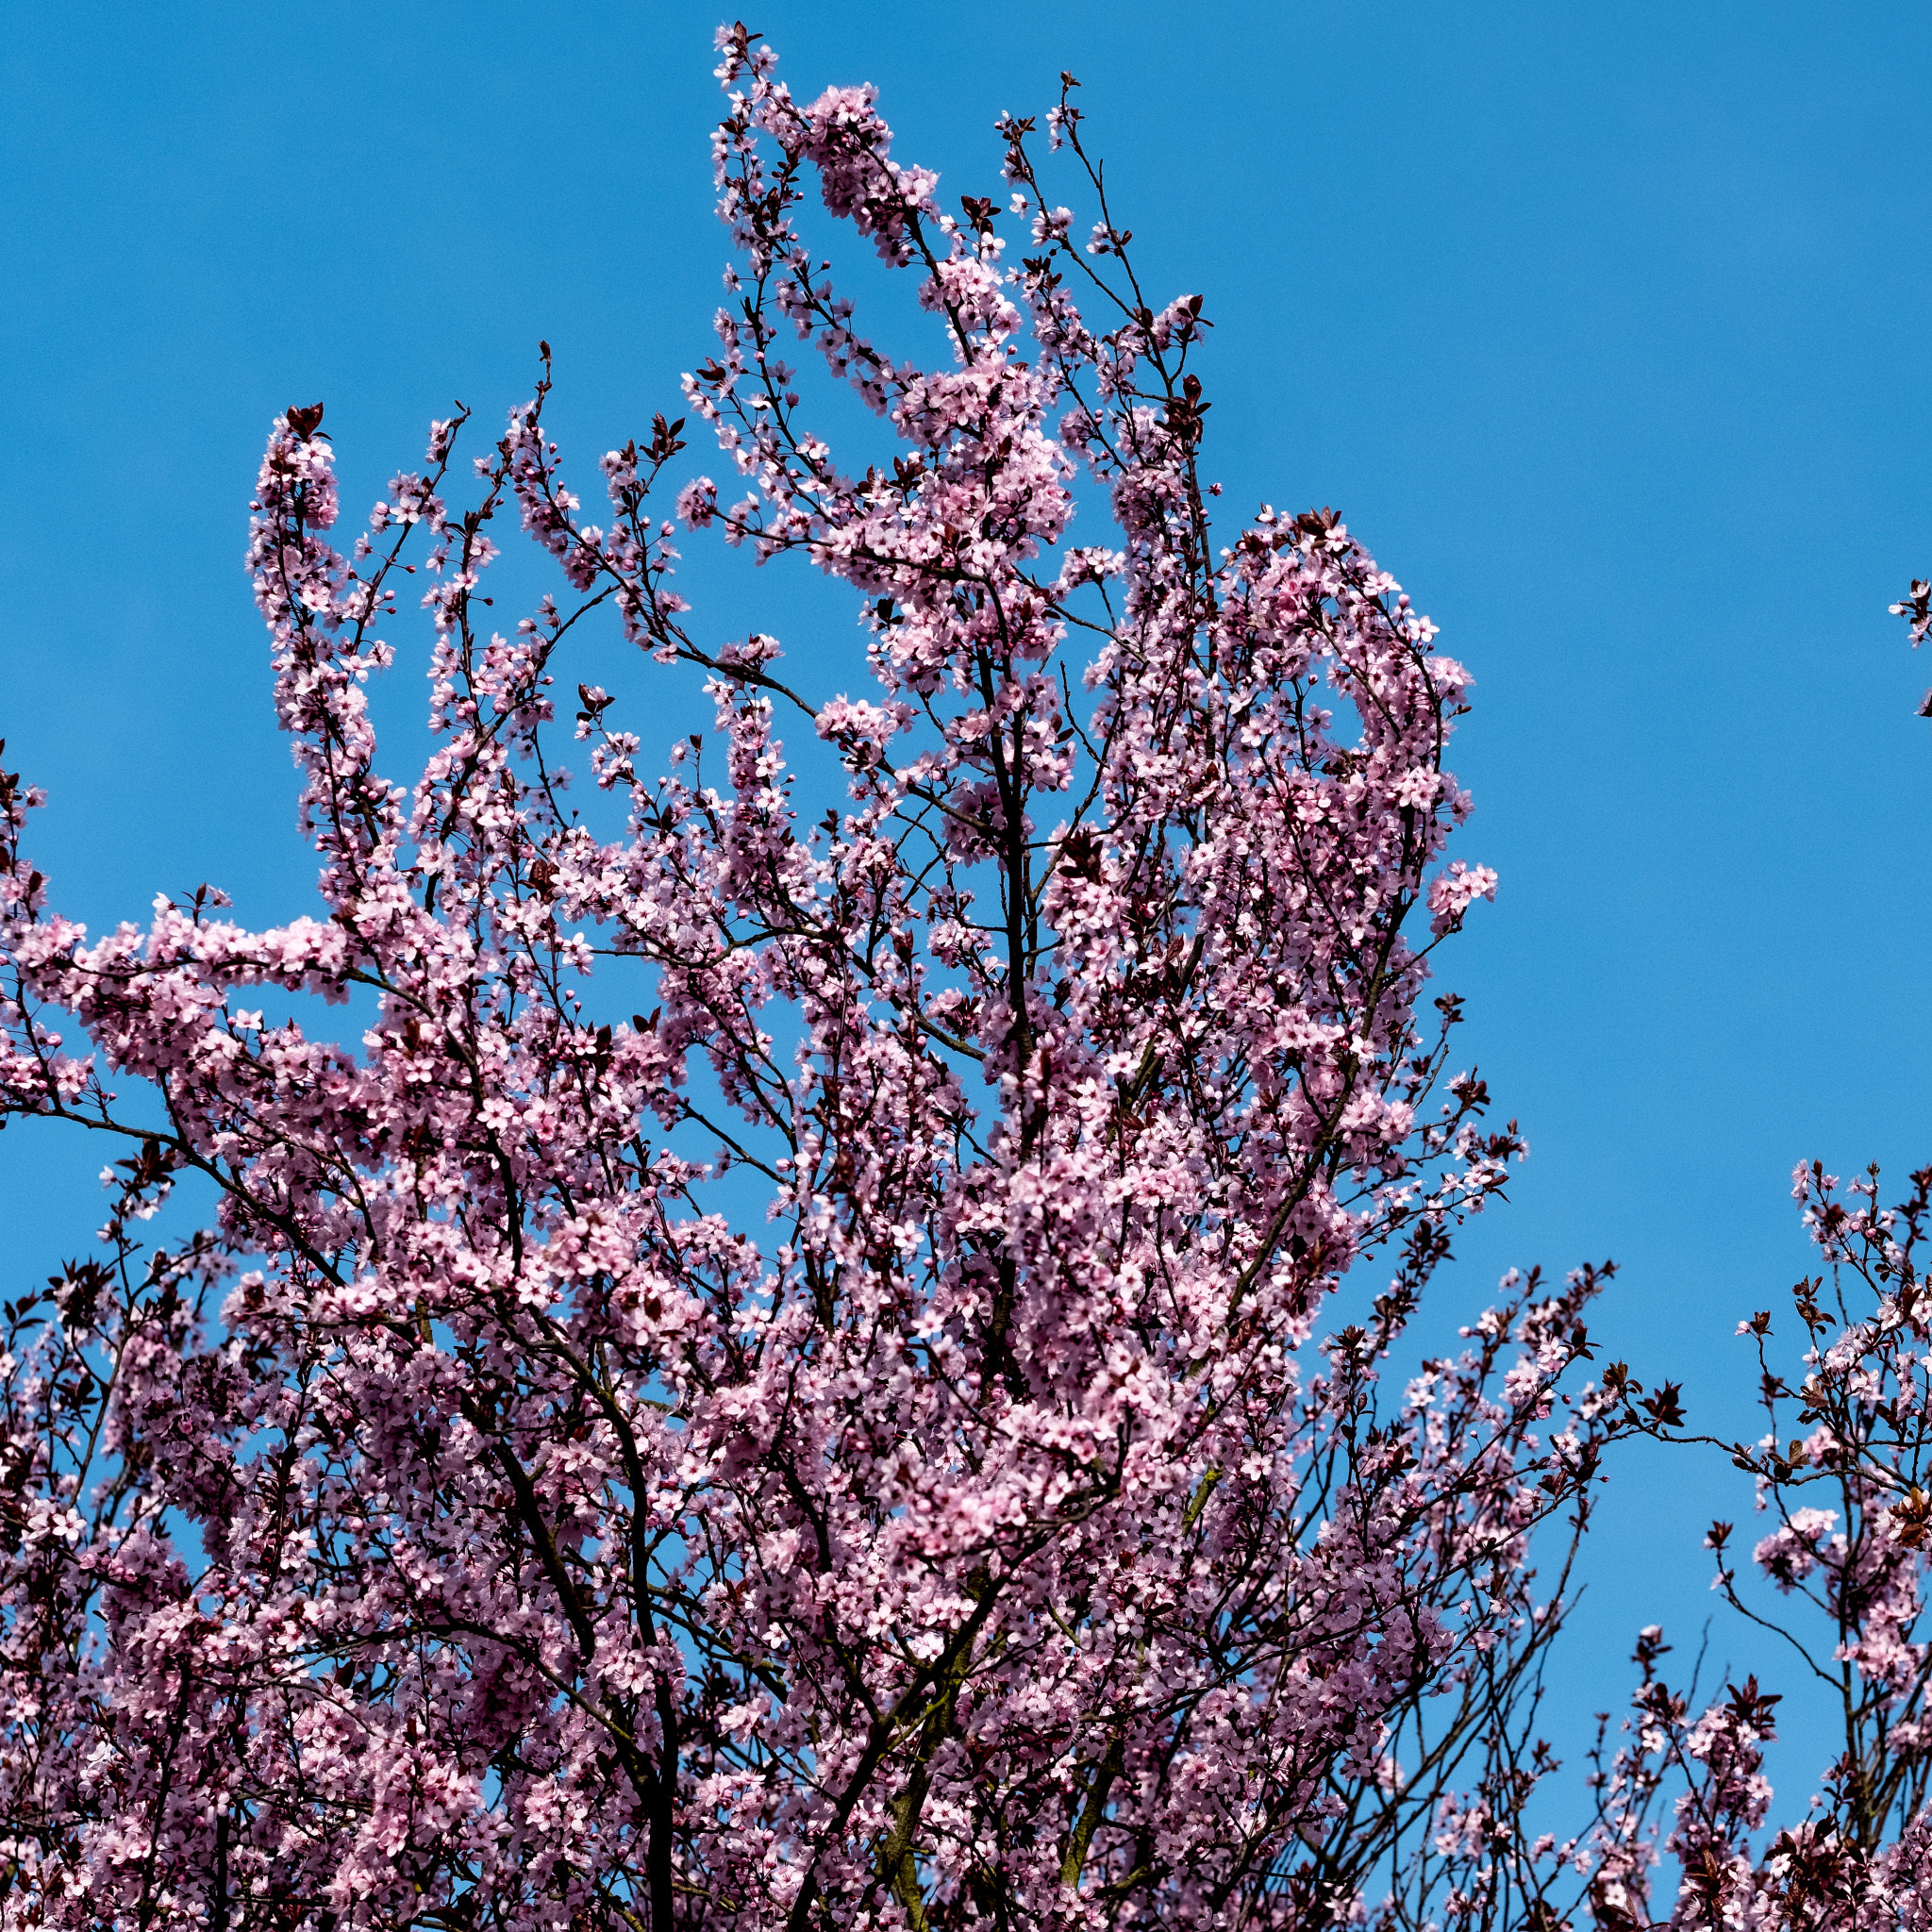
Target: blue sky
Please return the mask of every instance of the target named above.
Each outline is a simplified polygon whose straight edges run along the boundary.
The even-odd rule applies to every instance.
[[[906,157],[941,168],[946,195],[997,190],[996,112],[1043,110],[1071,67],[1149,282],[1208,295],[1211,463],[1231,511],[1330,502],[1435,619],[1479,682],[1455,763],[1478,803],[1461,852],[1502,872],[1500,894],[1440,964],[1469,1003],[1468,1050],[1531,1140],[1512,1206],[1467,1235],[1441,1319],[1472,1307],[1510,1262],[1621,1261],[1603,1332],[1640,1369],[1681,1375],[1693,1417],[1740,1426],[1751,1366],[1731,1329],[1805,1268],[1787,1184],[1798,1158],[1905,1169],[1932,1157],[1925,1008],[1932,724],[1913,716],[1931,674],[1884,607],[1932,562],[1926,318],[1932,311],[1932,148],[1922,106],[1932,15],[1910,6],[1303,4],[786,5],[756,13],[797,89],[872,78]],[[0,724],[9,760],[51,792],[35,848],[63,907],[99,926],[206,877],[263,923],[306,908],[313,873],[292,832],[293,771],[269,716],[267,660],[241,567],[250,481],[272,414],[323,396],[353,506],[372,500],[457,394],[491,424],[529,391],[540,335],[558,349],[558,422],[588,481],[595,455],[675,407],[675,375],[706,355],[725,239],[710,215],[711,8],[675,4],[414,8],[344,1],[321,8],[71,6],[16,9],[0,50],[2,340],[12,428],[0,472]],[[1564,1702],[1585,1710],[1616,1701],[1632,1625],[1707,1614],[1702,1523],[1750,1508],[1727,1469],[1632,1457],[1612,1492]],[[15,1130],[0,1147],[8,1292],[95,1224],[97,1150]],[[703,564],[692,575],[721,632],[757,622],[827,673],[855,646],[842,609],[800,581]],[[1716,1660],[1761,1655],[1720,1620]]]

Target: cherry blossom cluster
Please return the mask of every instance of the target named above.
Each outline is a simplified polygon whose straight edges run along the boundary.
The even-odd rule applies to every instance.
[[[1660,1925],[1777,1932],[1922,1932],[1932,1924],[1932,1717],[1926,1700],[1932,1645],[1924,1619],[1932,1506],[1932,1310],[1924,1253],[1932,1224],[1932,1168],[1914,1174],[1905,1201],[1882,1208],[1876,1169],[1846,1185],[1815,1163],[1797,1168],[1793,1190],[1824,1269],[1791,1290],[1795,1357],[1777,1353],[1773,1310],[1755,1311],[1737,1334],[1755,1348],[1765,1431],[1753,1441],[1692,1432],[1674,1385],[1643,1397],[1620,1364],[1606,1369],[1602,1389],[1631,1425],[1670,1443],[1719,1449],[1753,1481],[1759,1531],[1749,1542],[1754,1579],[1740,1577],[1731,1521],[1713,1521],[1705,1541],[1716,1557],[1715,1590],[1736,1615],[1776,1638],[1840,1741],[1808,1800],[1777,1812],[1765,1761],[1787,1694],[1747,1676],[1701,1700],[1696,1673],[1674,1689],[1663,1673],[1671,1647],[1657,1625],[1638,1634],[1639,1680],[1619,1730],[1605,1716],[1586,1758],[1589,1802],[1580,1818],[1567,1810],[1561,1759],[1536,1733],[1534,1698],[1493,1699],[1477,1780],[1441,1798],[1431,1848],[1380,1905],[1378,1922],[1391,1927],[1595,1927],[1623,1932]]]

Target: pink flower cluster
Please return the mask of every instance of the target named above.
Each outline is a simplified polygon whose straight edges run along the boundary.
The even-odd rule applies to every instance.
[[[1786,1697],[1748,1675],[1699,1707],[1696,1678],[1674,1690],[1661,1672],[1669,1647],[1657,1625],[1640,1632],[1635,1656],[1641,1675],[1618,1735],[1604,1717],[1589,1759],[1590,1809],[1566,1838],[1541,1827],[1564,1814],[1550,1787],[1561,1765],[1534,1731],[1534,1698],[1492,1698],[1474,1787],[1441,1800],[1432,1852],[1402,1873],[1374,1917],[1384,1926],[1593,1926],[1622,1932],[1658,1924],[1774,1932],[1922,1932],[1932,1924],[1932,1717],[1925,1703],[1932,1652],[1923,1622],[1932,1506],[1932,1316],[1923,1256],[1932,1216],[1932,1168],[1915,1174],[1906,1201],[1881,1208],[1876,1169],[1846,1188],[1816,1163],[1796,1170],[1794,1191],[1826,1272],[1799,1280],[1790,1296],[1798,1344],[1796,1367],[1774,1357],[1773,1311],[1757,1310],[1738,1330],[1756,1346],[1766,1432],[1755,1441],[1730,1441],[1690,1430],[1674,1384],[1645,1397],[1621,1363],[1606,1369],[1602,1392],[1635,1428],[1674,1444],[1719,1449],[1753,1479],[1764,1530],[1751,1543],[1757,1587],[1740,1581],[1731,1548],[1735,1524],[1713,1521],[1705,1541],[1716,1556],[1715,1590],[1736,1613],[1778,1638],[1843,1743],[1794,1823],[1775,1821],[1765,1757]]]

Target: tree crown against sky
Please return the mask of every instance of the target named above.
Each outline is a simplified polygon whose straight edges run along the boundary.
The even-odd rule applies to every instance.
[[[842,1924],[865,1914],[1213,1918],[1237,1898],[1341,1898],[1414,1825],[1427,1794],[1382,1790],[1387,1734],[1408,1724],[1447,1769],[1540,1645],[1524,1554],[1534,1523],[1580,1501],[1606,1423],[1539,1431],[1591,1285],[1522,1298],[1389,1414],[1375,1375],[1460,1215],[1499,1187],[1517,1141],[1446,1059],[1454,1002],[1419,1026],[1424,956],[1493,880],[1441,850],[1467,803],[1441,764],[1465,679],[1332,512],[1261,518],[1217,552],[1194,458],[1209,406],[1187,359],[1206,325],[1199,296],[1147,306],[1105,202],[1090,236],[1039,188],[1031,125],[1005,124],[1013,207],[942,210],[858,89],[797,106],[741,32],[728,38],[718,168],[741,287],[687,394],[749,487],[735,505],[703,476],[677,492],[682,518],[772,558],[797,550],[868,599],[874,697],[794,694],[770,635],[708,646],[686,627],[653,486],[682,448],[675,422],[604,458],[609,523],[589,521],[542,427],[547,377],[452,507],[464,418],[443,421],[344,556],[321,406],[288,410],[261,467],[251,553],[327,915],[254,933],[205,894],[97,942],[52,911],[25,842],[13,861],[11,1109],[61,1114],[133,1142],[104,1261],[77,1262],[45,1309],[20,1311],[10,1810],[21,1888],[50,1912],[543,1922],[553,1913]],[[607,839],[571,806],[544,732],[575,625],[607,603],[657,666],[706,673],[717,734],[654,779],[607,692],[579,684],[576,735],[626,823]],[[795,227],[813,175],[824,207],[918,282],[943,359],[895,362],[865,338]],[[381,775],[364,692],[415,554],[429,575],[433,757],[413,788]],[[791,339],[890,421],[901,454],[853,473],[806,426]],[[498,518],[514,510],[572,593],[499,631],[484,611]],[[358,1056],[244,1002],[362,989],[378,1004]],[[834,747],[848,794],[817,824],[796,811],[780,718]],[[215,1224],[173,1246],[136,1239],[178,1171],[221,1189]],[[1075,460],[1108,494],[1118,546],[1062,545]],[[1357,1256],[1388,1249],[1394,1279],[1327,1342],[1332,1296]],[[774,1225],[733,1227],[705,1191],[734,1166],[762,1175]],[[591,974],[630,974],[650,1016],[596,1024],[581,1009]],[[1070,82],[1049,137],[1085,163]],[[46,1006],[75,1014],[93,1053],[66,1052]],[[134,1074],[159,1103],[125,1111],[107,1082]],[[1002,226],[1038,252],[1008,273]]]
[[[801,108],[744,36],[724,43],[734,103],[717,151],[742,298],[687,394],[744,480],[678,491],[679,514],[772,559],[797,550],[865,598],[872,696],[795,692],[773,637],[705,642],[671,585],[673,528],[652,498],[684,423],[605,458],[608,526],[584,513],[543,426],[548,374],[457,502],[467,415],[435,425],[425,472],[400,476],[346,556],[321,408],[287,410],[261,467],[251,556],[328,916],[251,932],[203,893],[95,943],[51,909],[11,780],[12,1110],[63,1113],[128,1141],[105,1247],[11,1316],[8,1800],[15,1911],[155,1924],[1089,1921],[1322,1921],[1351,1907],[1488,1923],[1636,1913],[1667,1773],[1689,1907],[1892,1902],[1897,1819],[1916,1806],[1914,1447],[1857,1430],[1914,1414],[1910,1242],[1814,1177],[1821,1240],[1880,1290],[1804,1393],[1815,1438],[1759,1459],[1771,1493],[1816,1470],[1856,1489],[1886,1583],[1868,1588],[1861,1547],[1799,1507],[1767,1566],[1874,1626],[1858,1718],[1907,1770],[1759,1859],[1767,1695],[1751,1684],[1698,1717],[1643,1664],[1638,1740],[1609,1762],[1585,1840],[1500,1851],[1547,1766],[1532,1730],[1557,1578],[1528,1568],[1537,1525],[1583,1527],[1606,1437],[1682,1419],[1621,1368],[1566,1392],[1599,1276],[1528,1283],[1396,1397],[1380,1381],[1457,1220],[1497,1190],[1521,1142],[1448,1058],[1454,1001],[1419,1024],[1425,957],[1494,881],[1442,850],[1468,804],[1441,765],[1467,679],[1333,513],[1263,514],[1225,541],[1196,464],[1209,402],[1190,364],[1205,307],[1144,298],[1110,211],[1079,233],[1034,174],[1038,129],[1006,122],[1011,207],[935,199],[936,177],[896,162],[868,90],[834,89]],[[575,732],[622,826],[573,803],[545,739],[577,624],[605,603],[652,659],[704,673],[717,722],[655,781],[619,705],[581,683]],[[919,287],[938,347],[916,364],[874,349],[795,229],[808,187]],[[434,755],[413,787],[382,777],[365,696],[412,562],[428,573]],[[794,352],[890,417],[899,449],[857,472],[811,432]],[[485,575],[512,509],[569,589],[501,633]],[[242,1004],[281,992],[374,1002],[358,1054]],[[831,747],[847,794],[821,823],[798,811],[780,721]],[[215,1224],[181,1241],[149,1239],[158,1203],[190,1171],[222,1191]],[[1076,461],[1109,501],[1115,545],[1063,544]],[[717,1211],[731,1173],[760,1176],[770,1227]],[[651,1013],[600,1020],[601,986],[628,972]],[[1086,163],[1071,90],[1046,131]],[[64,1054],[56,1011],[77,1018],[96,1058]],[[155,1088],[157,1111],[107,1092],[132,1074]]]

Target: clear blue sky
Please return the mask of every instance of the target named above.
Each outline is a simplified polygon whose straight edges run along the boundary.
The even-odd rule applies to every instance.
[[[1212,464],[1231,510],[1331,502],[1431,614],[1479,682],[1456,764],[1478,800],[1462,853],[1498,866],[1503,888],[1441,965],[1470,1003],[1469,1050],[1531,1138],[1514,1205],[1466,1239],[1442,1319],[1475,1302],[1507,1263],[1616,1255],[1624,1270],[1601,1325],[1619,1354],[1683,1376],[1693,1418],[1739,1424],[1750,1368],[1731,1328],[1804,1268],[1786,1176],[1813,1152],[1841,1171],[1932,1159],[1925,815],[1932,724],[1912,715],[1931,675],[1884,608],[1932,558],[1929,373],[1932,14],[1921,6],[1425,4],[798,4],[756,13],[796,88],[874,79],[905,156],[941,168],[947,195],[997,189],[994,113],[1043,110],[1071,67],[1153,284],[1208,293]],[[96,924],[142,915],[153,891],[216,880],[258,922],[304,908],[313,871],[292,833],[293,772],[269,717],[267,660],[241,567],[249,485],[271,415],[323,396],[354,506],[370,501],[457,394],[491,422],[528,391],[539,335],[557,346],[565,449],[591,460],[675,404],[675,374],[705,356],[725,240],[709,213],[709,6],[104,6],[16,8],[0,46],[4,356],[11,428],[0,472],[0,728],[14,764],[51,791],[35,849],[62,906]],[[1637,1459],[1615,1494],[1565,1702],[1588,1709],[1619,1697],[1630,1626],[1707,1614],[1701,1524],[1750,1509],[1727,1470]],[[8,1292],[95,1224],[98,1150],[13,1130],[0,1148]],[[718,589],[720,628],[756,622],[829,667],[853,636],[795,577]],[[1720,1622],[1718,1660],[1761,1655]]]

